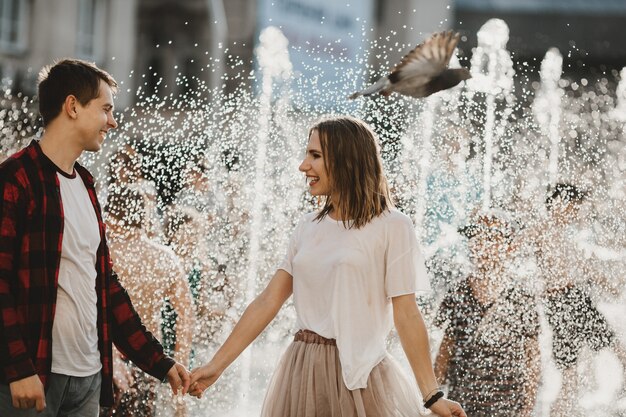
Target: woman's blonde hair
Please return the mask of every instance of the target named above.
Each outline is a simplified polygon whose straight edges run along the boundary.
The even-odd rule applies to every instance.
[[[331,193],[338,197],[337,207],[333,206],[330,196],[326,196],[323,206],[316,219],[320,220],[335,209],[343,220],[347,228],[360,228],[377,216],[394,206],[390,194],[386,178],[383,172],[377,137],[373,131],[364,121],[348,116],[339,116],[324,119],[312,126],[309,132],[309,138],[313,131],[317,131],[325,164],[331,187]]]

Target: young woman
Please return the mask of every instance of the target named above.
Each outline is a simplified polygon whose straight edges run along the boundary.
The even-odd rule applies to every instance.
[[[262,411],[263,417],[374,417],[398,417],[421,416],[424,406],[440,416],[466,416],[460,405],[443,397],[434,375],[425,325],[415,301],[415,292],[428,287],[424,264],[410,219],[393,208],[382,167],[375,135],[364,122],[349,117],[337,117],[321,121],[311,128],[305,157],[299,169],[306,175],[311,194],[326,198],[322,210],[304,216],[294,232],[285,259],[266,288],[248,307],[231,334],[209,363],[193,371],[191,394],[199,397],[274,318],[285,301],[293,294],[299,331],[281,361],[270,383]],[[385,340],[394,322],[421,394],[386,351]]]

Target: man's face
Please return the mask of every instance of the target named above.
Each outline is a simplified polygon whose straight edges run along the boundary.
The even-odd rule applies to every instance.
[[[505,226],[501,221],[487,218],[482,218],[477,221],[476,226],[477,230],[475,235],[469,239],[468,245],[470,252],[470,257],[477,266],[482,267],[492,268],[503,263],[507,258],[510,248],[510,237]]]
[[[76,110],[78,115],[77,120],[79,132],[79,138],[82,149],[86,151],[99,151],[109,130],[117,127],[117,123],[114,118],[113,112],[114,108],[113,97],[113,93],[110,86],[102,80],[100,80],[99,95],[83,106],[78,102],[76,104]]]

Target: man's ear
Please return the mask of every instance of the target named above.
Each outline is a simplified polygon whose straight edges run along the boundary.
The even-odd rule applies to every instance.
[[[74,95],[68,95],[65,100],[63,104],[63,110],[65,114],[67,114],[68,117],[72,119],[76,119],[77,117],[77,109],[78,101]]]

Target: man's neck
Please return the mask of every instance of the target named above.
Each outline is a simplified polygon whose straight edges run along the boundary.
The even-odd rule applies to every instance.
[[[53,130],[46,130],[43,135],[39,143],[43,153],[59,168],[68,174],[72,174],[74,169],[74,165],[76,161],[80,156],[82,152],[80,148],[72,145],[71,141],[67,141],[67,136],[60,135]]]

